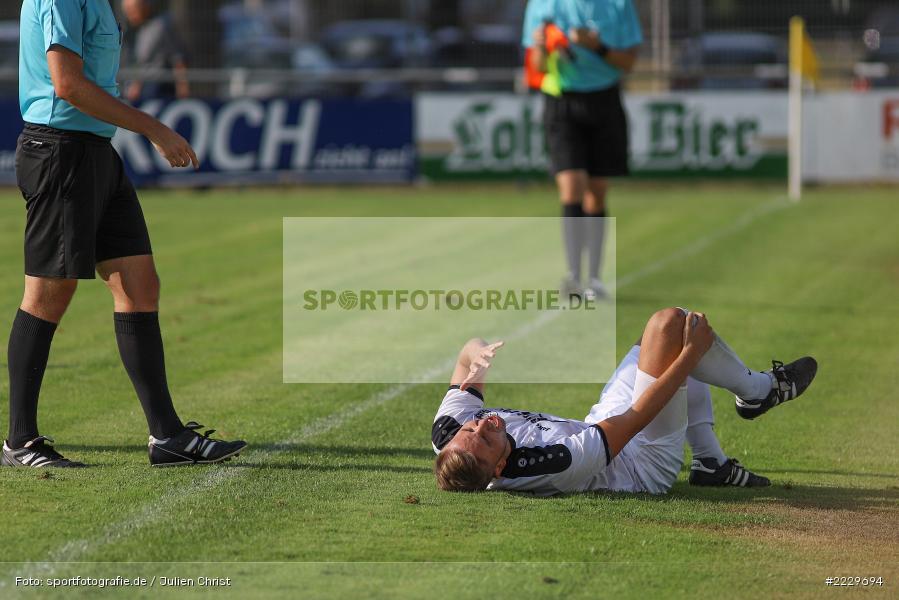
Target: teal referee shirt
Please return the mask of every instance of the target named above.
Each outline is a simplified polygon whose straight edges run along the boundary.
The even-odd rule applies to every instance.
[[[83,60],[85,77],[113,96],[119,95],[116,79],[120,61],[121,31],[108,0],[24,0],[21,11],[20,29],[19,76],[19,96],[21,113],[25,122],[67,130],[83,131],[110,138],[115,134],[115,126],[87,115],[56,95],[48,68],[47,52],[53,44],[63,47],[79,55]]]
[[[550,20],[567,34],[571,28],[586,28],[598,31],[601,41],[611,49],[626,50],[641,44],[643,40],[640,21],[632,0],[529,0],[526,8],[523,27],[522,45],[526,48],[533,44],[533,32]],[[560,81],[563,91],[587,92],[606,89],[617,84],[621,78],[621,71],[608,63],[593,51],[578,45],[571,45],[575,61],[565,61],[560,64]]]

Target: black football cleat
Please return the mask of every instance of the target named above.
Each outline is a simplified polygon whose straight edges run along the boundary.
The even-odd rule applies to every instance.
[[[757,475],[744,468],[737,460],[731,458],[719,466],[713,457],[693,459],[689,479],[689,484],[699,486],[727,486],[750,487],[766,487],[771,485],[770,479]]]
[[[78,468],[85,467],[85,464],[67,459],[52,447],[53,439],[46,436],[40,436],[28,442],[21,449],[11,449],[5,440],[2,449],[2,457],[0,457],[0,465],[12,467],[53,468]]]
[[[738,397],[735,404],[738,415],[745,419],[754,419],[776,406],[798,397],[809,387],[816,375],[817,369],[817,363],[813,357],[804,357],[785,365],[781,361],[772,360],[772,369],[767,372],[775,379],[775,384],[769,393],[764,399],[748,400]]]
[[[201,434],[197,431],[204,426],[192,421],[185,424],[185,429],[180,433],[169,438],[159,439],[150,436],[148,447],[149,458],[151,466],[173,466],[195,464],[207,464],[225,461],[239,455],[240,451],[247,445],[244,440],[232,441],[214,440],[209,437],[216,430],[208,430]]]

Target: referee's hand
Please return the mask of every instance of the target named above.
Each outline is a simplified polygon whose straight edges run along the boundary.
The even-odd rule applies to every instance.
[[[160,123],[158,130],[148,137],[157,151],[163,158],[167,160],[172,167],[187,167],[192,165],[194,169],[199,169],[199,162],[195,152],[189,143],[179,134],[164,125]]]
[[[572,43],[582,46],[595,51],[600,47],[601,41],[597,31],[589,28],[580,27],[578,28],[571,28],[569,32],[569,38]]]

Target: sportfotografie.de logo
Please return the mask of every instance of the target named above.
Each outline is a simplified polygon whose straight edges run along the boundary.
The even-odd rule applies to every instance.
[[[504,311],[513,310],[596,310],[596,302],[593,298],[576,295],[565,296],[557,289],[532,289],[512,290],[482,289],[468,290],[406,289],[314,290],[310,289],[303,292],[303,310],[354,310],[371,311],[404,310],[431,311],[448,310]]]

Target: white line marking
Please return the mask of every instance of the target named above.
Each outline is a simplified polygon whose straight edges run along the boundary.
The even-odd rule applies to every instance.
[[[747,227],[757,220],[774,212],[795,206],[787,202],[786,198],[779,197],[772,201],[761,205],[743,214],[732,223],[709,234],[696,239],[693,243],[687,245],[646,266],[618,279],[616,283],[618,288],[624,287],[633,283],[661,270],[670,265],[681,261],[702,251],[713,244]]]
[[[30,575],[48,577],[55,571],[57,563],[76,562],[95,548],[123,539],[145,527],[161,520],[182,501],[202,492],[213,489],[220,484],[249,472],[243,468],[213,468],[212,472],[194,482],[177,489],[173,492],[150,504],[145,505],[141,510],[125,519],[109,525],[103,532],[93,537],[69,541],[50,553],[45,561],[25,564]],[[337,413],[313,421],[282,442],[285,448],[280,450],[253,450],[242,453],[249,461],[265,462],[288,451],[289,447],[326,433],[362,414],[391,401],[418,382],[394,385],[371,396],[366,400]],[[420,382],[429,382],[441,372],[445,372],[455,364],[454,360],[426,372],[420,378]],[[5,587],[5,580],[0,580],[0,587]]]
[[[95,537],[70,541],[49,553],[46,560],[34,563],[25,563],[30,575],[42,575],[46,577],[56,569],[56,563],[75,562],[98,547],[127,537],[145,527],[164,519],[179,502],[250,471],[243,468],[217,468],[194,483],[180,488],[157,501],[146,505],[129,517],[111,524]],[[670,265],[700,252],[712,244],[741,230],[760,218],[791,205],[779,198],[774,201],[748,211],[730,225],[698,239],[694,242],[617,280],[617,289],[634,283]],[[287,447],[303,442],[328,432],[359,416],[396,398],[416,383],[405,383],[392,386],[375,394],[364,401],[337,413],[313,421],[282,442]],[[287,451],[286,449],[273,451],[252,450],[243,454],[251,461],[263,462]],[[547,318],[538,317],[537,321],[524,325],[509,338],[521,338],[552,320]],[[455,364],[454,360],[429,370],[419,378],[420,382],[428,382],[441,372],[445,372]],[[5,578],[0,580],[0,588],[5,587]]]
[[[713,233],[704,236],[672,253],[633,272],[617,279],[614,290],[610,290],[613,294],[613,299],[617,291],[661,270],[670,265],[684,260],[704,250],[716,242],[729,236],[747,227],[755,221],[776,211],[795,206],[783,196],[746,212],[728,226],[717,230]],[[561,311],[543,311],[531,322],[521,326],[511,334],[504,339],[508,341],[525,337],[548,324],[560,316]]]

